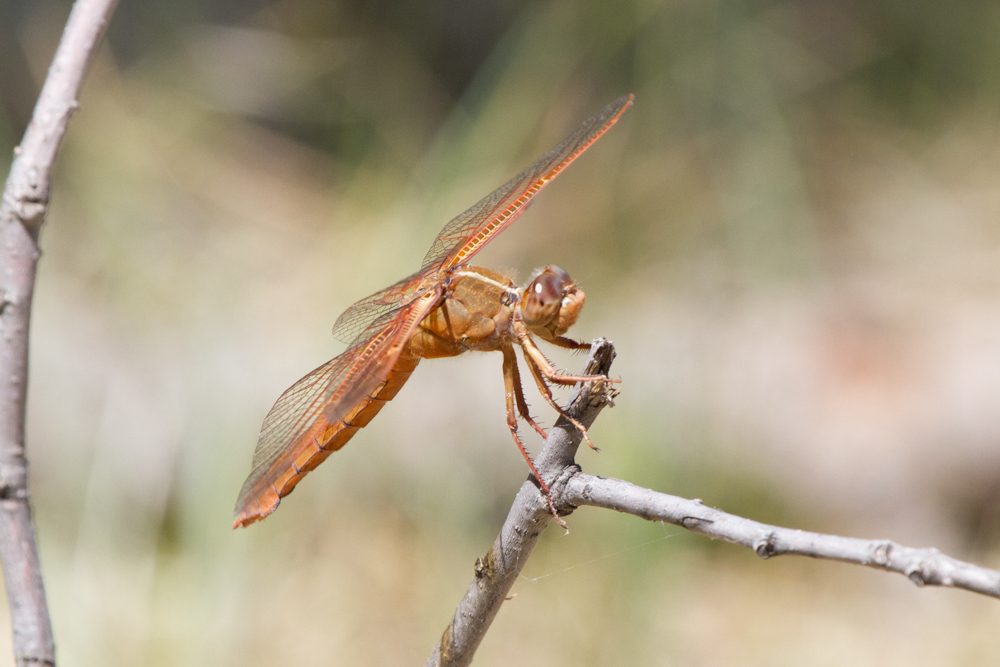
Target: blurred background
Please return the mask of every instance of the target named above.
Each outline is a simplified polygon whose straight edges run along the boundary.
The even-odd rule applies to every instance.
[[[637,103],[614,129],[537,199],[530,211],[476,259],[524,278],[537,266],[555,262],[581,281],[589,299],[574,336],[614,340],[623,393],[591,430],[601,454],[581,450],[582,467],[768,522],[937,548],[984,565],[1000,568],[1000,4],[982,1],[770,2],[578,1],[149,0],[122,3],[88,79],[58,165],[34,304],[28,434],[33,498],[61,665],[422,665],[472,578],[474,560],[488,549],[527,470],[505,429],[500,357],[495,354],[426,362],[376,421],[314,473],[263,523],[234,533],[230,515],[267,409],[288,385],[344,348],[329,335],[337,315],[355,301],[414,271],[443,223],[514,175],[610,100],[634,91]],[[668,527],[585,507],[568,519],[571,533],[547,532],[478,653],[476,665],[980,665],[1000,662],[997,601],[951,590],[919,590],[901,576],[791,557],[762,563],[751,552]],[[0,168],[21,136],[69,10],[69,2],[0,0]],[[558,366],[578,370],[583,358],[553,350]],[[529,387],[529,399],[545,424],[553,415]],[[0,664],[10,664],[9,633],[2,631]]]

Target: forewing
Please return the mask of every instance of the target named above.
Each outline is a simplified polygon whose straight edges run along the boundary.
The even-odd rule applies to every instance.
[[[632,94],[617,99],[587,121],[527,169],[481,200],[468,210],[450,221],[438,235],[424,259],[422,271],[457,265],[466,262],[488,242],[520,215],[533,196],[609,129],[632,103]]]

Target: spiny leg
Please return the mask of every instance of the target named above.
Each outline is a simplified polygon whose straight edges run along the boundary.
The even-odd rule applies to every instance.
[[[531,418],[527,404],[524,398],[523,391],[516,357],[512,346],[508,345],[502,348],[505,379],[508,373],[511,377],[514,396],[519,415],[544,439],[547,438],[548,433]]]
[[[525,360],[540,392],[553,409],[569,421],[579,430],[588,446],[595,451],[601,451],[590,440],[587,430],[581,423],[563,410],[554,399],[551,390],[542,374],[542,372],[529,356],[525,354]],[[596,376],[598,379],[603,380],[603,376]]]
[[[504,356],[503,371],[505,386],[506,409],[508,427],[516,444],[532,473],[539,483],[549,506],[550,511],[558,524],[568,531],[568,527],[559,516],[553,502],[550,489],[538,471],[517,433],[517,420],[515,412],[515,387],[520,387],[516,377],[517,370],[516,361],[512,348],[503,349]]]
[[[619,383],[620,380],[609,378],[603,375],[568,375],[559,373],[534,342],[523,323],[515,322],[514,327],[518,343],[524,351],[526,361],[532,361],[548,381],[562,385],[572,385],[578,382],[598,382]]]
[[[558,336],[547,342],[557,346],[576,351],[582,351],[584,350],[589,351],[592,347],[590,343],[581,342],[562,336]]]

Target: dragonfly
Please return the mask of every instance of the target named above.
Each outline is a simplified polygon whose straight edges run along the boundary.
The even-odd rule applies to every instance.
[[[450,221],[435,238],[418,272],[352,305],[336,319],[333,336],[349,342],[346,351],[307,374],[283,393],[265,417],[253,458],[251,471],[242,487],[234,511],[234,528],[245,527],[270,515],[306,475],[363,429],[406,383],[421,359],[457,356],[467,351],[501,351],[508,429],[558,521],[550,492],[518,434],[517,414],[544,439],[547,432],[531,418],[524,396],[514,347],[521,347],[523,359],[543,398],[578,429],[592,448],[586,429],[555,403],[550,385],[619,381],[600,375],[571,375],[560,373],[539,349],[533,337],[573,351],[591,347],[563,335],[577,321],[586,295],[565,271],[551,264],[535,272],[525,286],[519,288],[501,272],[469,265],[469,260],[521,215],[534,196],[607,132],[632,104],[631,93],[612,102],[522,172]]]

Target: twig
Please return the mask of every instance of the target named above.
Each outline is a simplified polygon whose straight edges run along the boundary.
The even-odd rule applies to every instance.
[[[775,555],[790,554],[851,563],[904,574],[918,586],[933,585],[960,588],[1000,599],[1000,573],[946,556],[933,548],[911,548],[886,540],[867,540],[823,534],[767,525],[704,506],[700,501],[681,498],[645,489],[621,480],[596,477],[581,472],[573,476],[564,486],[559,501],[577,506],[590,505],[632,514],[649,520],[667,522],[715,538],[748,547],[765,559]]]
[[[74,4],[29,125],[18,148],[0,202],[0,552],[11,615],[17,665],[55,665],[54,646],[29,504],[24,437],[30,309],[39,250],[37,244],[39,229],[44,220],[49,199],[51,174],[59,147],[71,114],[78,107],[77,98],[85,72],[118,0],[77,0]]]
[[[498,537],[487,555],[477,560],[474,567],[475,577],[427,663],[427,667],[453,667],[469,665],[482,639],[529,556],[539,536],[552,518],[546,501],[534,479],[530,478],[521,487]],[[579,469],[573,462],[582,434],[566,418],[560,418],[550,432],[535,462],[537,469],[554,493]],[[600,411],[613,397],[607,386],[576,385],[566,412],[588,428]],[[593,344],[584,375],[607,375],[614,356],[614,349],[610,342],[598,338]]]
[[[582,437],[569,422],[561,418],[549,435],[535,464],[551,489],[553,502],[562,515],[586,505],[616,510],[650,520],[670,523],[705,535],[751,548],[763,559],[786,553],[858,564],[903,574],[919,586],[932,585],[953,587],[1000,598],[1000,573],[946,556],[933,548],[915,549],[884,540],[866,540],[829,535],[767,525],[704,506],[700,500],[689,500],[649,490],[620,480],[597,477],[583,473],[573,459]],[[487,556],[476,560],[475,577],[425,667],[467,666],[552,515],[533,478],[523,484],[496,541]],[[577,386],[567,412],[588,427],[613,397],[605,386]],[[615,352],[610,343],[599,338],[594,344],[585,374],[607,374]]]

